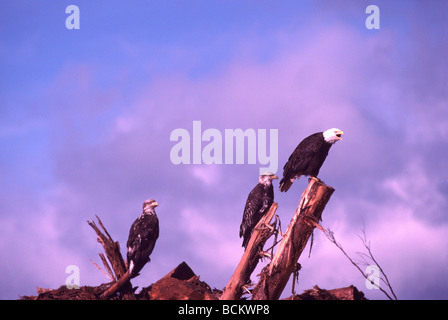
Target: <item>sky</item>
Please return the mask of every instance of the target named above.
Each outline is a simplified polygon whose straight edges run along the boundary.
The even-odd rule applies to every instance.
[[[444,275],[448,265],[448,87],[448,28],[448,3],[441,1],[296,1],[220,1],[216,0],[164,1],[19,1],[3,0],[0,17],[0,299],[15,299],[24,295],[36,295],[36,287],[57,288],[66,283],[68,265],[78,267],[81,285],[98,285],[109,281],[89,260],[100,263],[101,246],[86,221],[99,216],[114,239],[121,244],[123,255],[131,223],[141,214],[143,201],[152,198],[159,202],[160,235],[149,263],[132,284],[147,287],[184,261],[211,287],[224,288],[243,254],[238,233],[246,198],[257,182],[261,163],[249,164],[247,153],[243,164],[174,164],[169,154],[177,142],[169,139],[174,129],[185,129],[201,149],[211,142],[194,136],[193,121],[200,121],[202,133],[209,129],[225,138],[226,129],[278,131],[277,176],[298,143],[308,135],[334,127],[344,130],[344,139],[333,146],[318,176],[335,190],[322,216],[322,226],[331,229],[348,254],[359,260],[358,252],[366,252],[359,237],[364,228],[374,256],[386,273],[399,299],[448,299],[448,280]],[[311,255],[307,247],[299,260],[302,266],[295,290],[299,293],[316,285],[328,289],[354,285],[370,299],[386,299],[380,291],[368,288],[364,278],[322,233],[316,230]],[[275,199],[284,232],[308,182],[302,178],[286,193],[278,192],[278,181],[274,181]],[[368,29],[366,7],[371,4],[378,5],[380,29]],[[66,7],[75,4],[79,9],[79,29],[68,29]],[[266,140],[266,152],[272,151],[273,141]],[[288,296],[292,289],[289,283],[282,296]]]

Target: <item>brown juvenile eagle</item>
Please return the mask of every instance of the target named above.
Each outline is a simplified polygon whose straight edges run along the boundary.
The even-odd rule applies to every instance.
[[[244,238],[243,239],[242,247],[246,248],[251,236],[253,229],[259,221],[267,212],[273,203],[274,197],[274,192],[271,180],[279,178],[274,174],[269,172],[265,172],[259,176],[259,181],[258,183],[249,194],[246,203],[240,228],[239,236]]]
[[[154,248],[156,241],[159,236],[159,221],[154,209],[159,205],[154,199],[148,199],[143,204],[143,213],[135,220],[130,229],[127,244],[127,264],[131,278],[136,277],[146,263],[150,261],[149,255],[150,256]]]

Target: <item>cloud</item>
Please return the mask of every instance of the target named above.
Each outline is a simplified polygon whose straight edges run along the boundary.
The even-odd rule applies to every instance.
[[[194,166],[192,169],[192,175],[207,186],[214,186],[212,185],[218,186],[221,181],[221,175],[219,169],[216,165],[212,165],[208,166]]]
[[[382,197],[365,197],[357,199],[352,197],[337,197],[336,191],[324,213],[323,226],[334,231],[337,240],[351,257],[358,261],[357,251],[367,253],[359,238],[364,227],[374,255],[385,271],[399,299],[411,299],[420,298],[429,299],[446,297],[446,281],[434,275],[441,273],[448,261],[448,257],[445,253],[448,246],[448,242],[444,234],[448,233],[448,225],[437,211],[446,206],[446,196],[432,184],[421,165],[416,161],[410,161],[404,171],[383,179],[377,186],[382,192]],[[313,285],[313,281],[322,287],[336,287],[351,281],[370,298],[382,299],[386,298],[379,291],[366,289],[362,277],[335,246],[328,241],[322,234],[318,233],[310,259],[300,258],[304,268],[302,284],[304,288]],[[331,265],[331,272],[327,269]]]
[[[234,229],[232,224],[227,224],[211,217],[217,216],[222,209],[202,207],[200,208],[186,208],[181,212],[180,223],[183,227],[183,231],[190,244],[189,246],[190,250],[189,254],[198,257],[215,270],[224,270],[235,266],[237,261],[234,251],[241,251],[239,247],[239,239],[235,237],[225,237],[229,230]]]
[[[411,160],[400,174],[392,178],[385,180],[383,185],[386,192],[391,192],[391,196],[396,202],[406,204],[407,207],[412,208],[412,212],[420,219],[432,222],[446,222],[446,219],[443,208],[447,208],[448,202],[447,196],[439,190],[438,184],[431,180],[431,176],[425,173],[424,167],[421,163],[422,159],[417,159]]]
[[[81,285],[98,281],[102,278],[96,276],[86,254],[85,250],[76,250],[75,242],[68,243],[64,241],[64,233],[76,230],[62,227],[61,216],[54,206],[49,204],[40,206],[35,203],[33,207],[33,214],[22,213],[15,216],[4,216],[0,217],[2,239],[0,251],[3,258],[1,284],[3,289],[1,299],[14,299],[24,295],[35,295],[37,287],[48,288],[57,288],[64,284],[68,276],[65,272],[67,265],[77,265],[80,269],[80,276]]]
[[[222,287],[227,283],[242,254],[238,230],[246,197],[258,180],[258,165],[173,165],[170,160],[170,132],[178,127],[191,131],[192,121],[201,119],[203,128],[279,129],[279,170],[299,141],[309,134],[335,126],[345,130],[344,140],[333,147],[321,171],[321,178],[337,189],[324,213],[324,226],[330,227],[347,250],[353,253],[362,249],[356,238],[364,222],[376,256],[383,264],[400,296],[413,298],[444,297],[442,289],[448,286],[431,274],[442,274],[446,263],[446,235],[447,180],[445,167],[447,152],[441,147],[447,136],[443,106],[447,96],[439,86],[433,91],[433,83],[443,83],[443,73],[436,67],[428,68],[434,55],[443,71],[442,49],[432,40],[427,42],[430,50],[415,49],[425,33],[407,34],[405,40],[416,50],[411,50],[401,41],[402,33],[387,27],[370,36],[341,21],[314,23],[303,29],[278,28],[268,35],[276,46],[267,45],[264,38],[247,36],[244,32],[234,36],[226,34],[223,41],[234,39],[231,49],[205,72],[196,72],[204,53],[190,46],[178,48],[170,55],[181,68],[169,68],[169,72],[158,71],[143,77],[133,69],[152,70],[157,61],[126,62],[115,65],[93,59],[70,60],[52,76],[52,83],[35,98],[39,102],[42,122],[35,120],[34,105],[28,105],[22,126],[9,125],[0,130],[1,136],[32,135],[34,126],[44,126],[50,137],[47,153],[49,182],[44,186],[15,181],[16,189],[2,180],[1,252],[10,262],[0,270],[4,287],[24,295],[33,286],[60,286],[67,264],[79,264],[83,273],[80,277],[95,284],[105,280],[88,260],[101,250],[85,222],[98,214],[114,237],[124,246],[131,223],[141,213],[141,203],[148,198],[157,198],[161,233],[150,265],[139,280],[140,287],[156,280],[184,260],[212,286]],[[303,256],[299,290],[318,285],[324,288],[349,285],[351,280],[363,291],[364,281],[340,253],[324,237],[316,235],[311,259]],[[288,224],[306,182],[299,180],[287,194],[275,193],[284,227]],[[122,41],[118,44],[135,60],[151,50],[147,43]],[[223,44],[217,38],[209,52],[217,51]],[[10,163],[2,163],[1,172],[9,172]]]

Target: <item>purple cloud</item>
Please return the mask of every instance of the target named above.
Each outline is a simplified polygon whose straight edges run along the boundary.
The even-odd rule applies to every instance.
[[[140,213],[143,200],[151,198],[157,199],[161,234],[149,264],[136,281],[136,285],[146,286],[163,276],[181,261],[186,261],[209,285],[221,288],[226,285],[243,252],[238,232],[247,195],[257,182],[259,165],[174,165],[170,160],[170,133],[179,127],[191,131],[193,120],[201,120],[203,129],[279,129],[278,175],[289,155],[301,139],[312,133],[336,126],[346,133],[343,140],[333,147],[321,171],[321,178],[336,189],[323,215],[323,226],[331,229],[347,251],[354,254],[363,249],[358,237],[364,224],[374,253],[386,271],[399,298],[422,299],[446,299],[448,283],[430,274],[442,274],[447,262],[446,252],[448,225],[446,216],[448,181],[445,165],[448,154],[443,147],[447,140],[446,115],[445,42],[427,36],[443,19],[427,24],[424,13],[436,9],[429,5],[419,18],[405,21],[414,32],[403,31],[399,25],[384,26],[375,34],[362,29],[364,13],[360,15],[361,29],[346,21],[308,22],[301,28],[288,25],[273,26],[265,39],[249,27],[240,32],[225,31],[208,46],[193,46],[180,42],[169,45],[140,38],[134,41],[121,35],[109,35],[107,48],[117,50],[101,59],[79,53],[59,64],[47,61],[53,70],[29,98],[22,98],[22,110],[0,111],[8,123],[0,129],[1,144],[14,152],[2,156],[0,164],[2,197],[0,222],[1,255],[6,258],[1,267],[2,298],[14,298],[20,294],[34,294],[35,286],[55,288],[65,283],[65,266],[73,264],[80,266],[81,285],[95,285],[108,280],[90,263],[89,258],[98,262],[97,254],[101,249],[86,221],[98,214],[124,250],[130,225]],[[385,298],[375,290],[366,289],[364,280],[335,247],[318,231],[310,258],[302,256],[298,291],[317,285],[327,289],[354,284],[370,298]],[[285,231],[307,181],[298,181],[287,194],[274,193]],[[226,53],[206,63],[204,58],[221,50],[221,41],[229,44]],[[340,14],[348,19],[356,15],[357,9],[351,6]],[[164,69],[161,57],[168,52],[171,63]],[[0,93],[9,105],[14,105],[8,94]],[[398,10],[396,6],[383,4],[385,10]],[[27,176],[18,172],[35,172],[32,180]]]

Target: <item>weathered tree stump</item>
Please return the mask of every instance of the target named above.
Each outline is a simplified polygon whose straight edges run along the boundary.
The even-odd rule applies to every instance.
[[[309,185],[303,193],[301,199],[287,230],[270,264],[263,269],[259,282],[253,291],[252,300],[278,300],[290,277],[291,273],[295,272],[297,267],[297,262],[315,228],[317,227],[321,228],[318,223],[321,219],[322,213],[334,190],[332,187],[328,186],[319,180],[310,179]]]
[[[273,226],[269,227],[272,219],[273,218],[278,207],[278,204],[274,202],[267,213],[262,217],[255,227],[245,251],[237,267],[227,285],[221,297],[221,300],[239,300],[243,293],[242,287],[250,282],[250,277],[257,265],[261,257],[260,253],[263,249],[264,244],[272,234],[272,230]]]
[[[111,277],[116,280],[101,296],[102,299],[107,299],[120,290],[125,300],[135,300],[135,296],[130,281],[129,282],[130,277],[123,258],[120,251],[119,243],[114,241],[102,223],[97,215],[98,223],[104,231],[104,234],[95,223],[94,221],[88,221],[88,223],[98,235],[97,241],[102,244],[108,260],[112,267],[111,269],[103,254],[100,253],[99,255],[105,267],[108,271]]]

